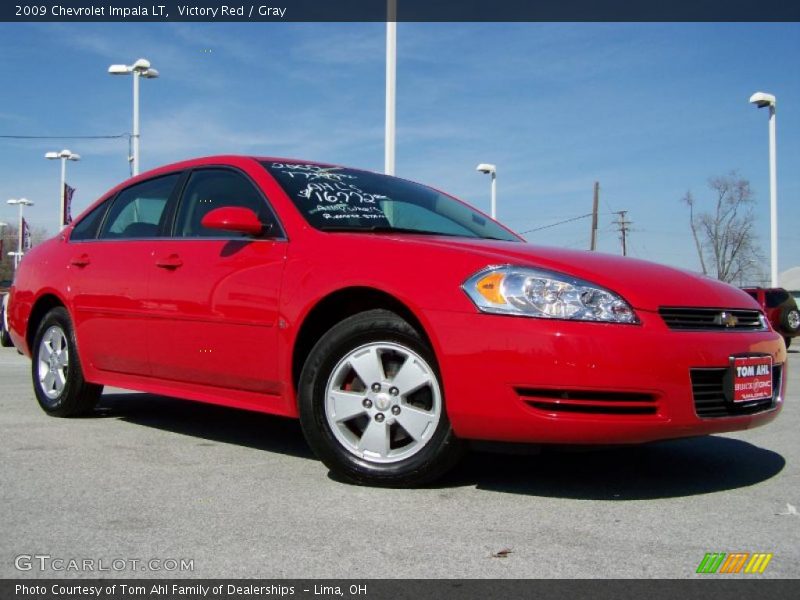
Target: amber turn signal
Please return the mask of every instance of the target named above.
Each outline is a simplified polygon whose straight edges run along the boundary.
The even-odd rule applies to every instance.
[[[494,304],[505,304],[506,302],[501,290],[501,285],[504,278],[505,274],[500,272],[492,272],[483,277],[475,284],[478,291],[485,299]]]

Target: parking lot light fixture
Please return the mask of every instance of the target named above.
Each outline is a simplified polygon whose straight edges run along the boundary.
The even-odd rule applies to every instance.
[[[771,287],[777,287],[778,283],[777,212],[777,185],[776,162],[776,99],[774,95],[763,92],[757,92],[751,96],[749,101],[758,108],[769,108],[769,162],[770,184],[770,244],[771,266]]]
[[[130,159],[132,163],[132,169],[133,175],[138,175],[139,171],[139,142],[140,138],[139,125],[139,78],[151,79],[159,77],[159,71],[151,67],[151,63],[146,59],[140,58],[131,65],[114,64],[109,66],[108,73],[112,75],[122,75],[133,74],[133,121],[132,144],[132,155]]]
[[[78,153],[74,153],[67,149],[57,152],[47,152],[44,157],[49,160],[61,160],[60,198],[60,208],[58,222],[58,231],[62,230],[66,223],[65,216],[65,204],[66,164],[67,161],[79,161],[81,157]]]
[[[491,175],[491,217],[496,220],[496,164],[481,163],[476,168],[476,170],[482,173]]]
[[[17,205],[19,210],[18,231],[18,248],[16,253],[14,253],[14,267],[16,271],[23,254],[23,208],[26,206],[31,206],[35,203],[25,198],[18,199],[10,199],[6,201],[10,205]],[[10,256],[13,253],[9,253]]]

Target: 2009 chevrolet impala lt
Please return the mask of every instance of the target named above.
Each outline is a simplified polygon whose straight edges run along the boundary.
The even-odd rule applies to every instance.
[[[330,469],[353,482],[382,485],[416,485],[433,480],[457,461],[466,440],[582,444],[635,443],[745,429],[768,423],[781,410],[787,354],[782,337],[771,330],[757,304],[746,293],[720,282],[656,264],[602,254],[536,247],[455,198],[410,181],[355,169],[283,159],[219,156],[177,163],[140,175],[114,188],[54,238],[32,249],[22,262],[11,292],[9,327],[14,344],[32,359],[32,380],[37,400],[48,414],[67,417],[92,410],[104,384],[299,418],[308,443]]]

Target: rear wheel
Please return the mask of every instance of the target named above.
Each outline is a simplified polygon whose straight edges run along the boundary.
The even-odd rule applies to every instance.
[[[442,385],[433,353],[414,328],[397,315],[385,310],[372,310],[345,319],[326,333],[311,351],[300,378],[300,412],[303,431],[312,449],[333,472],[354,483],[389,486],[416,486],[432,481],[454,465],[462,454],[462,444],[453,434],[446,412]]]
[[[91,411],[96,404],[102,391],[102,386],[89,383],[84,379],[77,353],[73,328],[67,311],[62,307],[57,307],[48,312],[39,325],[32,348],[32,376],[34,391],[40,405],[45,412],[52,416],[65,417],[77,416]]]

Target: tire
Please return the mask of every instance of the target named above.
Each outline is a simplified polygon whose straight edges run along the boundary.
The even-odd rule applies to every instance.
[[[789,337],[785,337],[784,340],[787,351],[790,346],[792,341],[792,338]]]
[[[46,314],[38,327],[32,348],[32,379],[34,391],[41,408],[49,415],[60,417],[71,417],[86,414],[94,408],[102,392],[102,386],[85,382],[76,348],[74,332],[68,312],[62,307],[56,307]]]
[[[5,347],[12,347],[13,345],[10,335],[6,327],[6,322],[7,318],[5,312],[7,299],[3,295],[0,299],[0,346]]]
[[[453,467],[462,456],[464,445],[453,433],[447,416],[441,380],[434,354],[417,331],[396,314],[386,310],[370,310],[345,319],[325,333],[310,352],[301,374],[299,386],[299,406],[302,429],[311,448],[329,469],[340,478],[356,484],[390,487],[412,487],[431,482]]]
[[[800,311],[796,308],[786,307],[783,311],[780,318],[780,326],[787,332],[792,333],[797,333],[800,328]]]

